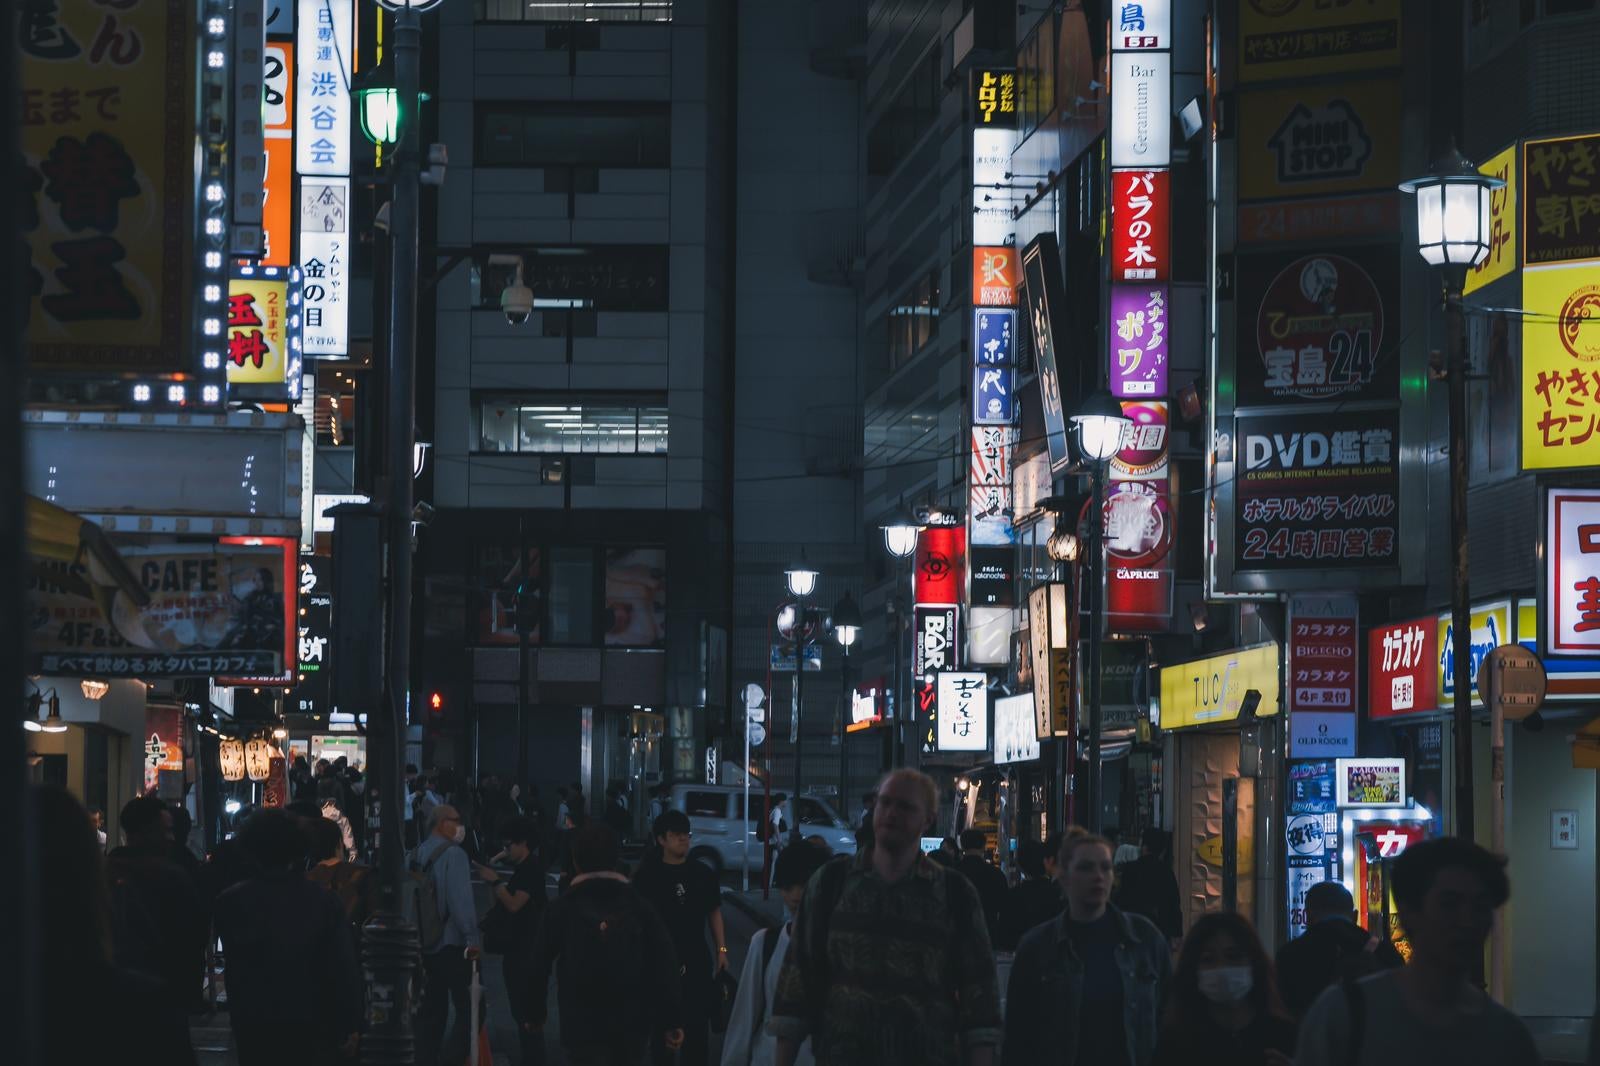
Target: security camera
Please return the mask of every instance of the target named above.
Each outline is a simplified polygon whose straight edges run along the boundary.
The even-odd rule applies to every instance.
[[[520,263],[511,282],[504,288],[501,295],[501,306],[508,322],[513,325],[521,325],[527,322],[533,309],[534,296],[531,290],[523,282]]]

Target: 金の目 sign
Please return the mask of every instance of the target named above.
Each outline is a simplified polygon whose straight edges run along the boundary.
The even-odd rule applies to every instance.
[[[1430,617],[1375,628],[1369,632],[1369,673],[1368,704],[1370,717],[1377,718],[1434,710],[1438,705],[1438,631],[1436,618]]]
[[[1554,656],[1591,655],[1600,651],[1600,489],[1550,489],[1547,494],[1546,609],[1547,654]]]
[[[1112,172],[1112,209],[1111,279],[1115,282],[1165,281],[1169,278],[1171,265],[1170,170],[1131,170]]]
[[[937,748],[941,751],[986,751],[988,747],[988,704],[987,675],[981,672],[947,672],[937,674]]]
[[[348,353],[348,326],[349,200],[351,184],[348,178],[308,178],[302,180],[300,188],[300,257],[302,281],[304,352],[311,356],[334,356]]]
[[[1525,269],[1522,273],[1522,397],[1521,466],[1525,470],[1589,467],[1600,465],[1600,270],[1591,264]]]

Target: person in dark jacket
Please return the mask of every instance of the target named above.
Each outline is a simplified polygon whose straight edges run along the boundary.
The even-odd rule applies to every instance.
[[[578,830],[572,835],[570,853],[576,872],[568,892],[551,903],[545,912],[535,951],[531,983],[523,1009],[535,1033],[544,1027],[551,967],[556,969],[561,1041],[571,1066],[638,1066],[655,1042],[676,1051],[683,1043],[680,969],[669,931],[657,912],[616,868],[619,863],[618,840],[609,827],[598,825]],[[608,961],[606,948],[614,944],[619,957]]]
[[[1302,1017],[1323,990],[1339,980],[1355,979],[1405,964],[1396,949],[1383,937],[1370,933],[1357,924],[1353,898],[1348,890],[1338,881],[1325,881],[1310,888],[1305,899],[1308,927],[1305,933],[1280,947],[1277,957],[1278,984],[1287,1008],[1297,1019]]]
[[[530,819],[515,815],[499,825],[506,849],[500,857],[513,865],[512,877],[504,880],[493,866],[474,864],[475,871],[490,888],[494,907],[481,923],[487,940],[490,929],[497,929],[503,943],[489,949],[501,951],[507,998],[514,1020],[518,1023],[521,1048],[520,1062],[527,1066],[543,1063],[543,1041],[529,1013],[534,959],[539,925],[547,903],[544,867],[538,856],[539,830]]]
[[[1124,912],[1109,902],[1112,879],[1112,847],[1104,837],[1084,834],[1065,837],[1057,860],[1068,906],[1055,920],[1030,931],[1019,944],[1009,978],[1001,1066],[1149,1066],[1158,1030],[1158,1013],[1170,972],[1170,952],[1164,934],[1141,915]]]
[[[172,810],[158,798],[149,796],[132,799],[121,811],[121,827],[127,843],[108,853],[106,867],[110,890],[114,957],[118,966],[142,972],[163,982],[174,1007],[182,1012],[199,1008],[202,998],[207,920],[194,879],[173,862]]]
[[[1165,1021],[1154,1054],[1154,1066],[1292,1066],[1296,1029],[1278,995],[1272,962],[1248,920],[1236,914],[1214,913],[1200,917],[1186,939],[1170,989]]]
[[[35,878],[37,895],[35,921],[39,939],[39,1018],[44,1066],[73,1066],[113,1062],[130,1066],[193,1066],[195,1060],[186,1019],[158,980],[114,965],[109,952],[111,921],[98,834],[82,806],[66,790],[40,785],[32,791],[32,807],[38,850],[33,870],[18,870],[15,875]],[[13,1048],[14,1034],[7,1034],[2,1046]]]
[[[215,926],[223,945],[231,1024],[241,1066],[278,1066],[289,1061],[304,1066],[327,1066],[354,1059],[363,1012],[363,985],[344,909],[332,892],[302,875],[307,839],[292,815],[272,809],[255,814],[239,831],[240,845],[254,856],[262,872],[223,892],[216,903]]]
[[[991,943],[998,943],[1001,917],[1010,889],[1005,875],[987,860],[987,834],[981,829],[966,829],[960,835],[961,856],[956,868],[971,882],[978,893]]]
[[[1150,826],[1144,830],[1141,840],[1141,856],[1118,868],[1118,883],[1112,900],[1121,910],[1141,915],[1157,926],[1171,942],[1177,942],[1183,935],[1183,921],[1179,891],[1172,860],[1170,832]]]
[[[1001,916],[1000,931],[996,944],[998,950],[1014,951],[1024,935],[1037,926],[1053,920],[1061,913],[1064,903],[1060,885],[1055,876],[1056,866],[1055,858],[1060,846],[1060,834],[1054,834],[1044,842],[1022,841],[1019,848],[1019,863],[1024,878],[1009,890]]]

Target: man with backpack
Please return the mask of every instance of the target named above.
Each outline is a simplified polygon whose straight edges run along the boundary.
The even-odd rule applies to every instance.
[[[1305,896],[1308,931],[1279,948],[1276,961],[1280,992],[1285,1004],[1296,1019],[1302,1018],[1316,998],[1329,986],[1342,980],[1353,980],[1403,965],[1403,960],[1386,938],[1367,931],[1357,924],[1353,898],[1348,890],[1338,881],[1326,881],[1312,887]]]
[[[683,1046],[679,967],[670,936],[661,918],[616,868],[619,860],[617,835],[604,824],[579,829],[571,839],[571,856],[576,872],[568,892],[551,903],[546,911],[534,956],[530,987],[521,1008],[535,1033],[543,1029],[547,1011],[548,985],[552,964],[556,971],[561,1042],[570,1066],[638,1066],[652,1045],[674,1050]]]
[[[461,846],[466,831],[456,807],[439,803],[428,814],[427,836],[413,854],[410,863],[415,893],[415,914],[423,956],[424,986],[417,1022],[417,1060],[422,1066],[463,1061],[469,1052],[470,1026],[479,1022],[471,1016],[470,989],[472,962],[479,956],[481,943],[472,889],[469,859]],[[447,1043],[444,1038],[452,1001],[456,1017]]]

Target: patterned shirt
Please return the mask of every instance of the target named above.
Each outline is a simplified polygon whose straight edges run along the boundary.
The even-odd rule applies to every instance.
[[[888,883],[873,870],[870,850],[853,859],[839,858],[812,877],[795,922],[795,932],[780,978],[768,1032],[797,1042],[810,1035],[819,1066],[959,1066],[967,1049],[999,1044],[1002,1024],[997,976],[981,906],[975,889],[959,872],[939,866],[922,854],[900,880]],[[824,886],[839,884],[840,863],[849,863],[840,887],[830,893]]]

